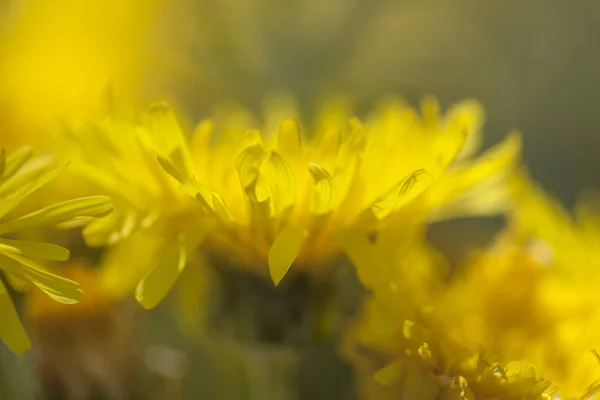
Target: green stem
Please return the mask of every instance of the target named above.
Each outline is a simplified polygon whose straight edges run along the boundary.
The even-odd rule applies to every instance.
[[[215,368],[216,378],[227,387],[220,386],[218,393],[218,400],[295,400],[297,396],[297,367],[300,355],[293,346],[275,345],[262,345],[255,343],[241,343],[234,340],[205,336],[202,341],[203,345],[207,351],[206,355],[212,359],[211,365]]]
[[[296,385],[296,355],[292,350],[285,348],[272,348],[264,349],[256,348],[247,350],[245,356],[245,368],[247,383],[247,400],[292,400],[296,399],[297,390]]]

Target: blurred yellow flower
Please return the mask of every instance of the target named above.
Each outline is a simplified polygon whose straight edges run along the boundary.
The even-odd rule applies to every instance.
[[[108,398],[123,398],[133,391],[131,382],[135,367],[134,358],[138,349],[134,340],[133,315],[117,308],[112,299],[108,298],[97,275],[97,270],[84,263],[71,261],[64,272],[65,276],[76,281],[81,285],[84,295],[78,304],[66,305],[53,301],[41,293],[32,293],[27,299],[24,316],[33,344],[32,357],[39,383],[45,397],[73,399],[100,396]]]
[[[5,15],[1,22],[0,52],[4,56],[0,68],[0,111],[4,145],[11,146],[30,145],[52,151],[51,125],[62,119],[81,118],[99,118],[106,113],[108,93],[113,90],[128,110],[143,99],[156,79],[150,82],[151,71],[166,67],[160,56],[165,50],[164,43],[154,40],[154,34],[161,29],[159,16],[164,2],[157,0],[92,1],[62,0],[15,0],[6,5]]]
[[[69,259],[69,250],[53,244],[17,240],[13,237],[26,230],[64,223],[83,222],[88,219],[106,216],[112,211],[112,205],[109,198],[102,196],[75,199],[51,205],[24,215],[14,215],[15,209],[31,194],[50,182],[60,174],[67,164],[55,168],[52,156],[33,157],[32,149],[24,148],[7,157],[3,150],[0,154],[0,267],[9,281],[19,287],[26,285],[34,285],[56,301],[69,304],[77,302],[81,295],[78,284],[48,272],[38,260],[63,261]],[[2,320],[0,327],[0,336],[15,352],[22,352],[28,349],[30,344],[4,283],[0,279],[0,313]]]
[[[416,399],[435,398],[441,394],[447,398],[485,399],[490,398],[513,399],[546,398],[589,399],[600,390],[600,316],[597,297],[600,227],[596,205],[589,202],[579,206],[581,218],[576,222],[554,200],[550,199],[522,175],[511,180],[510,191],[514,201],[509,226],[487,251],[474,255],[468,264],[454,271],[449,280],[436,272],[440,264],[429,251],[417,258],[415,249],[407,250],[395,268],[379,268],[388,274],[375,286],[375,295],[367,304],[362,318],[349,336],[348,352],[363,374],[362,380],[366,398],[379,398],[376,393],[410,393]],[[359,354],[366,348],[381,355],[377,362]],[[422,383],[406,378],[410,373],[419,375]],[[395,295],[389,286],[396,286]]]
[[[347,251],[354,252],[352,238],[336,234],[352,226],[356,234],[366,237],[402,214],[423,220],[467,213],[498,212],[500,194],[496,187],[518,160],[519,140],[516,134],[474,161],[464,160],[476,147],[483,118],[481,107],[471,100],[458,104],[442,117],[436,99],[428,98],[423,101],[421,117],[409,106],[397,101],[385,102],[371,113],[364,122],[351,118],[347,107],[332,101],[325,106],[313,128],[313,135],[302,135],[299,120],[286,118],[298,115],[290,99],[271,102],[266,114],[263,133],[253,129],[257,124],[248,113],[238,110],[217,117],[216,122],[201,121],[189,142],[172,109],[163,103],[153,105],[139,125],[109,118],[101,127],[83,126],[71,133],[73,147],[69,154],[78,167],[73,170],[84,174],[114,196],[118,211],[108,218],[87,226],[85,234],[90,244],[112,244],[127,236],[145,241],[155,240],[164,244],[163,255],[137,287],[137,297],[147,308],[155,305],[165,294],[185,265],[189,253],[203,241],[205,253],[228,259],[235,265],[262,274],[268,273],[277,285],[294,263],[295,269],[327,274],[327,266]],[[161,166],[171,177],[161,171]]]

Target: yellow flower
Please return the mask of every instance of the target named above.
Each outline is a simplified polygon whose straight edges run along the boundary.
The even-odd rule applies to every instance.
[[[439,273],[443,265],[432,251],[417,251],[420,247],[398,252],[396,268],[384,268],[371,263],[373,269],[379,268],[383,277],[374,285],[375,295],[367,304],[362,318],[349,336],[347,350],[359,370],[363,370],[363,388],[366,398],[374,398],[373,392],[414,393],[414,398],[434,398],[441,393],[448,398],[453,398],[452,385],[462,393],[460,398],[499,398],[503,399],[544,398],[554,395],[567,399],[589,399],[600,390],[600,359],[596,350],[600,347],[600,313],[598,309],[597,293],[600,229],[596,204],[587,202],[579,207],[581,217],[576,222],[557,203],[520,175],[512,180],[509,191],[513,197],[510,224],[489,249],[474,255],[467,265],[453,271],[449,280]],[[421,385],[402,378],[409,368],[420,377]],[[375,360],[360,356],[360,350],[365,347],[378,354]],[[366,257],[374,258],[378,247],[376,242]],[[428,396],[422,391],[424,387],[435,388]]]
[[[64,118],[98,118],[103,116],[108,105],[106,99],[110,91],[114,91],[128,108],[142,100],[150,87],[148,76],[152,75],[151,68],[173,69],[165,64],[171,57],[164,57],[166,43],[161,42],[167,34],[160,36],[160,40],[152,40],[160,34],[163,11],[167,2],[158,0],[90,1],[82,2],[74,0],[16,0],[5,6],[10,11],[1,22],[0,52],[4,55],[0,68],[0,110],[5,146],[30,145],[54,152],[49,126]]]
[[[474,161],[465,160],[476,146],[483,117],[481,107],[473,101],[461,102],[442,117],[436,99],[426,98],[422,105],[422,115],[399,101],[385,102],[368,115],[364,123],[349,117],[349,110],[338,102],[327,103],[309,134],[300,134],[308,126],[286,117],[298,115],[288,101],[274,101],[266,114],[264,130],[259,132],[252,117],[242,111],[232,111],[211,121],[201,121],[189,142],[172,109],[164,104],[155,104],[137,125],[109,118],[102,126],[79,129],[73,136],[76,140],[72,158],[81,157],[77,169],[109,191],[117,203],[117,212],[110,217],[89,226],[85,233],[91,244],[113,243],[122,238],[139,236],[145,240],[155,240],[165,245],[164,255],[146,275],[137,288],[137,297],[147,308],[155,305],[165,294],[185,265],[188,256],[202,241],[207,255],[230,259],[232,264],[259,274],[268,274],[277,285],[293,264],[295,269],[323,275],[331,271],[326,267],[347,252],[356,253],[351,235],[342,234],[347,228],[362,238],[374,233],[383,225],[402,223],[398,218],[426,220],[470,213],[496,212],[501,204],[496,186],[511,169],[518,157],[519,141],[516,134]],[[171,177],[159,171],[161,166]],[[485,187],[488,192],[476,190]]]
[[[189,254],[202,236],[202,226],[192,226],[193,215],[199,212],[193,200],[181,192],[178,186],[162,169],[156,160],[156,153],[159,149],[168,148],[182,138],[169,132],[163,136],[153,128],[135,124],[121,119],[107,118],[100,126],[84,124],[76,126],[62,137],[63,148],[74,165],[71,172],[97,185],[99,189],[114,196],[115,211],[107,217],[88,225],[83,232],[88,245],[95,246],[112,245],[102,262],[99,279],[103,288],[111,298],[117,298],[132,290],[151,268],[166,268],[176,276],[164,276],[155,296],[161,298],[165,295],[182,268],[186,265]],[[153,120],[163,129],[169,129],[167,125],[176,122],[173,115],[158,114]]]
[[[18,206],[31,194],[57,177],[67,164],[53,168],[53,157],[47,156],[33,157],[32,149],[24,148],[6,157],[4,150],[0,154],[0,267],[9,281],[17,286],[33,285],[55,300],[67,304],[77,302],[81,295],[78,284],[48,272],[39,262],[40,260],[63,261],[69,259],[69,250],[53,244],[17,240],[13,237],[26,230],[65,223],[84,222],[90,218],[102,217],[110,213],[112,209],[110,199],[104,196],[81,198],[54,204],[24,215],[15,215]],[[4,283],[0,279],[0,313],[2,320],[0,327],[0,336],[4,342],[16,352],[22,352],[28,349],[30,344]]]

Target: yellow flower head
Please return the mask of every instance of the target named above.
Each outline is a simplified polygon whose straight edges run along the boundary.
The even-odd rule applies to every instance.
[[[578,208],[580,217],[576,222],[556,203],[523,177],[513,178],[510,185],[513,202],[509,226],[489,249],[473,256],[467,265],[455,271],[447,284],[442,277],[435,278],[436,261],[431,254],[409,249],[395,269],[387,269],[387,285],[374,285],[376,292],[350,339],[353,358],[367,374],[374,374],[384,363],[390,363],[372,378],[364,377],[366,394],[387,389],[391,394],[406,389],[407,380],[402,380],[407,369],[415,369],[423,381],[436,388],[430,396],[448,392],[454,386],[462,391],[462,398],[547,398],[552,394],[567,399],[589,399],[600,390],[600,315],[597,297],[600,227],[596,205],[588,202]],[[365,347],[383,355],[379,363],[357,357],[356,348]],[[428,398],[421,391],[425,384],[415,392],[415,398]],[[395,297],[387,287],[393,285],[399,288]]]
[[[40,260],[63,261],[69,259],[69,250],[56,245],[18,240],[13,238],[23,231],[63,223],[84,222],[88,219],[106,216],[113,209],[109,198],[102,196],[76,199],[51,205],[24,215],[15,215],[18,206],[31,194],[57,177],[67,164],[55,168],[52,156],[33,157],[32,149],[24,148],[7,157],[3,150],[0,154],[0,267],[9,281],[19,286],[30,284],[38,288],[55,300],[68,304],[77,302],[81,295],[78,284],[48,272],[39,262]],[[0,337],[16,352],[25,351],[30,345],[6,288],[0,279],[0,313],[2,320],[0,327]]]
[[[155,104],[139,125],[110,120],[103,126],[79,132],[74,154],[80,152],[83,165],[78,168],[104,187],[125,205],[108,219],[89,226],[86,233],[90,241],[110,243],[119,238],[130,235],[138,228],[160,225],[179,243],[166,252],[169,262],[154,268],[138,286],[138,299],[153,305],[159,300],[145,290],[158,284],[162,289],[185,265],[187,253],[201,242],[210,254],[233,259],[235,265],[261,274],[268,273],[277,285],[294,263],[295,270],[309,270],[314,273],[326,273],[329,264],[354,246],[341,232],[348,229],[365,238],[401,215],[416,219],[441,218],[466,212],[482,213],[498,211],[498,191],[478,192],[474,188],[495,185],[511,168],[518,156],[519,142],[516,135],[475,161],[465,161],[477,141],[483,118],[481,107],[473,101],[461,102],[442,117],[436,99],[426,98],[422,105],[422,115],[399,101],[386,102],[367,116],[364,122],[349,117],[347,108],[328,104],[311,132],[302,133],[308,126],[286,116],[296,116],[294,111],[282,106],[267,113],[263,132],[256,130],[256,122],[245,112],[232,112],[214,122],[202,121],[188,140],[171,108],[164,104]],[[175,268],[168,280],[164,268]],[[462,207],[468,198],[470,209]]]

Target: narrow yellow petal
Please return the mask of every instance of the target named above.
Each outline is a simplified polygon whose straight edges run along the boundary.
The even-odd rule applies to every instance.
[[[236,168],[240,179],[240,183],[243,189],[245,190],[255,183],[258,176],[259,167],[262,159],[265,153],[261,145],[255,143],[254,145],[247,147],[239,156],[236,161]]]
[[[376,287],[387,287],[392,280],[387,274],[387,264],[382,254],[374,249],[372,244],[368,240],[367,235],[360,232],[354,229],[349,228],[337,232],[336,237],[338,241],[351,263],[355,266],[358,277],[365,287],[370,289]]]
[[[399,207],[409,202],[425,191],[430,185],[432,180],[431,176],[423,168],[415,171],[403,179],[391,190],[372,204],[371,208],[378,219],[382,219],[386,217]]]
[[[260,203],[265,202],[273,197],[272,189],[269,183],[268,178],[263,175],[258,175],[254,191],[256,200]]]
[[[342,141],[342,134],[340,129],[330,128],[323,132],[319,140],[318,147],[320,152],[324,155],[331,157],[337,157]]]
[[[55,161],[55,157],[51,155],[42,155],[28,161],[17,170],[10,172],[8,162],[5,172],[4,180],[0,184],[0,199],[6,198],[20,188],[26,185],[48,171]]]
[[[11,178],[26,162],[30,160],[33,155],[33,149],[29,147],[23,147],[9,155],[6,160],[6,165],[5,167],[3,181]]]
[[[152,104],[149,111],[149,127],[159,145],[157,150],[161,151],[163,155],[170,155],[179,150],[181,155],[179,168],[188,173],[192,171],[192,161],[186,137],[182,129],[177,116],[173,108],[168,104],[164,102],[160,102]]]
[[[11,300],[11,299],[9,294],[1,279],[0,282],[0,314],[2,321],[0,324],[0,339],[2,339],[11,350],[18,354],[25,352],[31,348],[31,344],[27,335],[22,325],[17,312]]]
[[[14,220],[12,220],[0,225],[0,234],[4,234],[34,227],[49,226],[67,222],[84,217],[91,217],[100,218],[109,214],[113,211],[113,206],[110,198],[103,196],[93,196],[91,197],[81,198],[67,201],[52,205],[39,210]]]
[[[302,145],[300,131],[297,120],[287,119],[282,122],[279,131],[278,142],[278,151],[282,156],[291,162],[296,162],[300,160],[302,155]]]
[[[439,156],[438,165],[443,169],[447,168],[448,166],[469,156],[477,150],[481,140],[481,129],[484,119],[484,111],[482,106],[476,101],[468,100],[470,101],[464,101],[454,106],[446,115],[442,124],[440,124],[435,144]]]
[[[19,204],[28,196],[54,179],[63,171],[67,164],[61,166],[39,176],[23,186],[19,188],[5,198],[0,204],[0,218],[4,217],[9,212]]]
[[[213,135],[214,129],[214,123],[209,120],[203,120],[197,125],[190,142],[190,147],[195,159],[197,160],[205,156],[210,149],[210,146]]]
[[[118,299],[126,295],[130,295],[134,290],[144,276],[152,267],[156,262],[162,248],[162,238],[149,232],[138,232],[111,247],[102,261],[102,267],[99,272],[99,280],[102,286],[107,292],[111,298]]]
[[[288,225],[280,231],[270,249],[268,257],[270,275],[275,285],[278,285],[285,276],[301,250],[307,235],[305,230],[299,227]]]
[[[201,180],[206,179],[210,176],[210,172],[214,168],[211,164],[211,142],[213,138],[214,124],[211,120],[202,120],[197,126],[190,141],[190,151],[195,165],[195,169],[194,173],[197,174],[197,179]]]
[[[25,256],[43,260],[64,261],[68,260],[70,256],[69,250],[63,247],[57,245],[46,243],[39,243],[8,239],[0,238],[0,247],[2,250],[11,251]]]
[[[167,295],[179,276],[180,272],[183,268],[180,264],[184,258],[178,242],[163,250],[160,258],[152,269],[142,280],[138,285],[135,292],[136,300],[146,309],[153,309]]]
[[[212,193],[212,204],[215,214],[219,217],[222,222],[228,223],[232,220],[224,200],[220,194]]]
[[[256,196],[259,202],[265,201],[267,198],[272,197],[274,210],[275,214],[280,214],[288,207],[294,203],[295,197],[295,185],[293,172],[291,167],[285,159],[275,151],[270,151],[268,155],[261,166],[259,180],[257,183]],[[261,188],[260,184],[266,185],[266,188]],[[261,189],[265,193],[260,194]]]
[[[78,283],[51,273],[46,271],[43,266],[32,260],[24,256],[15,253],[2,251],[2,256],[0,256],[0,267],[14,274],[23,279],[28,280],[55,300],[65,304],[72,304],[78,302],[82,294]]]
[[[480,209],[484,210],[489,209],[491,205],[497,204],[498,210],[502,204],[502,200],[505,204],[508,200],[504,189],[506,179],[512,174],[519,159],[520,151],[520,138],[518,134],[514,133],[507,137],[503,142],[497,145],[472,162],[460,166],[443,175],[425,194],[424,204],[431,209],[442,206],[449,210],[441,210],[436,214],[436,218],[446,218],[450,216],[463,214],[468,211],[472,215],[474,211]],[[504,194],[503,198],[497,198]]]
[[[136,287],[135,296],[137,300],[144,308],[149,309],[153,308],[159,304],[169,292],[186,266],[188,254],[194,251],[199,244],[203,241],[206,236],[215,226],[215,221],[211,219],[205,219],[198,225],[194,231],[187,234],[188,235],[181,234],[177,241],[169,245],[162,251],[162,255],[155,265]]]
[[[94,219],[88,224],[85,227],[82,231],[83,236],[87,245],[93,247],[99,247],[107,244],[111,245],[122,238],[121,234],[119,233],[121,224],[124,218],[123,213],[115,212],[107,216],[99,219]]]
[[[157,160],[161,167],[171,176],[180,183],[184,183],[187,179],[187,178],[183,170],[182,170],[167,158],[161,156],[157,156]]]
[[[206,186],[195,180],[191,179],[183,183],[181,187],[183,192],[196,199],[209,208],[214,207],[213,202],[213,192]]]
[[[315,215],[322,215],[332,211],[334,204],[334,195],[333,178],[327,169],[315,163],[311,163],[309,167],[309,171],[314,181],[314,190],[311,205],[311,213]]]

